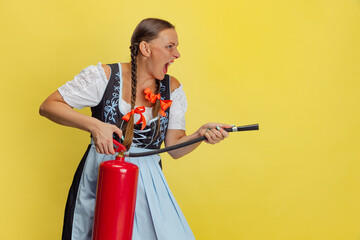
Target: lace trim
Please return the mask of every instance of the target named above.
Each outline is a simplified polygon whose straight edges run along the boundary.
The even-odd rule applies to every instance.
[[[187,108],[187,100],[185,94],[183,90],[183,86],[181,85],[171,93],[170,99],[173,100],[173,104],[172,106],[173,108],[175,104],[176,112],[179,111],[180,111],[184,114],[186,112]],[[171,112],[171,109],[170,110]]]
[[[183,90],[183,86],[181,84],[180,87],[174,90],[171,94],[171,95],[170,99],[174,101],[170,109],[170,113],[169,124],[168,129],[181,129],[185,130],[185,113],[187,109],[187,101],[186,96]]]
[[[69,96],[75,93],[79,92],[85,88],[89,87],[93,84],[99,81],[107,81],[105,73],[102,67],[100,62],[95,66],[93,65],[89,66],[81,71],[78,75],[76,75],[72,81],[69,81],[64,85],[59,88],[63,96]]]

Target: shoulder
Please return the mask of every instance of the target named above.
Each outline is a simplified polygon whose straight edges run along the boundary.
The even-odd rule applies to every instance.
[[[109,66],[106,64],[102,64],[101,66],[103,69],[105,73],[107,81],[108,80],[109,80],[111,72],[110,66]]]
[[[172,93],[173,91],[181,86],[181,84],[174,76],[170,76],[170,89]]]

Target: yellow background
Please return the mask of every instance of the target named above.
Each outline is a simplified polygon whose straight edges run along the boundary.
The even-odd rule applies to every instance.
[[[164,173],[197,239],[285,240],[360,239],[360,152],[359,148],[360,118],[360,0],[248,1],[244,0],[202,1],[93,1],[0,0],[1,43],[0,48],[1,80],[1,95],[0,239],[60,239],[65,202],[74,172],[89,142],[89,134],[76,129],[59,126],[38,115],[38,107],[48,95],[89,65],[128,61],[130,36],[137,23],[146,16],[164,18],[175,24],[179,37],[181,58],[170,67],[169,74],[176,76],[184,85],[189,104],[186,120],[189,134],[206,122],[220,122],[238,125],[260,123],[260,132],[235,133],[218,145],[202,145],[194,152],[178,160],[172,160],[167,154],[163,155]]]

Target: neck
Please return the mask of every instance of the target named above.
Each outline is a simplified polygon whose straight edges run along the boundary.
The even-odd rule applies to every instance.
[[[149,72],[149,67],[144,58],[140,57],[138,57],[137,60],[137,80],[138,86],[141,90],[142,88],[144,89],[148,87],[152,89],[155,87],[155,79],[152,75],[150,70]]]

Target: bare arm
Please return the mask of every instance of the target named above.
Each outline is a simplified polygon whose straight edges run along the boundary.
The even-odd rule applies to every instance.
[[[96,149],[99,153],[111,154],[115,154],[113,147],[112,140],[112,136],[114,132],[118,134],[121,138],[122,134],[120,129],[113,125],[102,122],[97,119],[80,113],[76,111],[64,101],[62,97],[58,91],[54,91],[41,105],[39,111],[40,115],[45,117],[59,124],[63,125],[77,128],[91,133],[93,137],[95,143]]]
[[[187,136],[184,130],[168,129],[165,139],[165,145],[166,147],[178,144],[187,141],[203,136],[205,136],[207,140],[204,141],[211,144],[218,143],[228,136],[228,132],[224,131],[223,128],[228,128],[232,126],[230,125],[215,123],[207,123],[201,127],[195,132],[192,134]],[[191,152],[199,146],[202,143],[200,142],[181,148],[174,150],[168,153],[175,159],[179,158]],[[216,130],[218,126],[221,130]],[[212,130],[206,130],[210,128]]]

